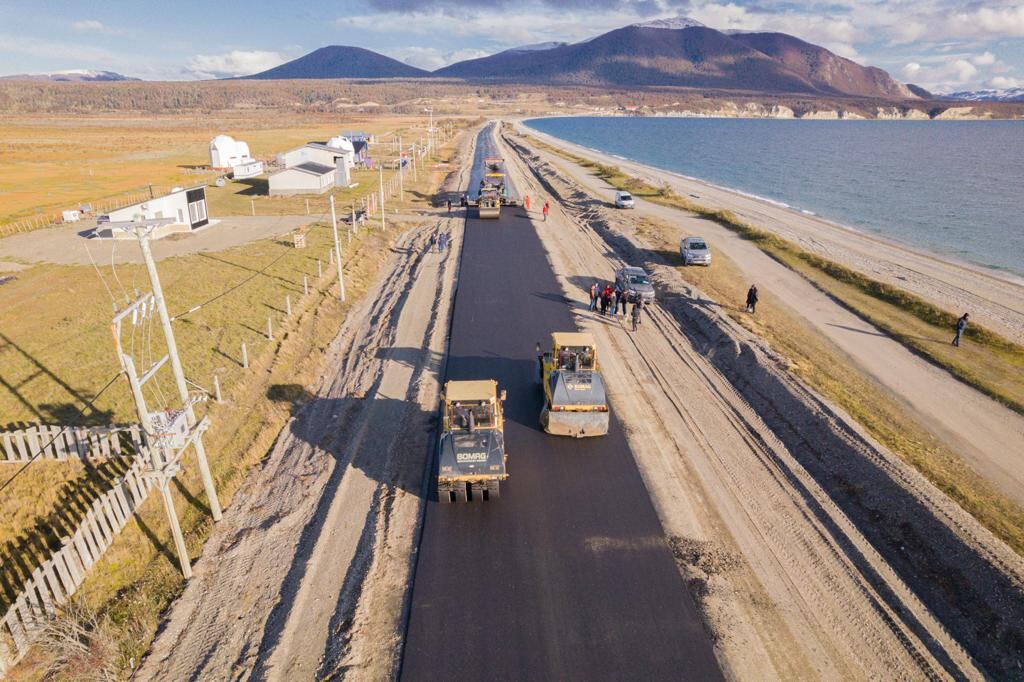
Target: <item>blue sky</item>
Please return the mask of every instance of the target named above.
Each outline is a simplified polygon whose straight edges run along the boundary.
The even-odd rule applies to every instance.
[[[977,2],[949,0],[841,0],[801,3],[782,0],[399,0],[271,2],[259,0],[217,2],[189,0],[156,3],[148,0],[0,2],[0,74],[51,72],[72,69],[103,69],[152,80],[184,80],[246,74],[260,71],[328,44],[347,44],[370,48],[426,69],[524,44],[556,40],[578,41],[629,23],[685,14],[718,29],[783,31],[826,47],[859,63],[883,67],[898,79],[942,91],[988,87],[1024,87],[1024,0]]]

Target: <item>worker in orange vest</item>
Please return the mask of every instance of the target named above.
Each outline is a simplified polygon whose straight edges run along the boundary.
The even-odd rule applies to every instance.
[[[548,202],[545,202],[543,208],[543,213],[544,221],[546,222],[548,216],[549,210],[549,206]]]
[[[526,195],[524,199],[524,206],[527,211],[529,211],[530,207],[530,199],[529,195]]]

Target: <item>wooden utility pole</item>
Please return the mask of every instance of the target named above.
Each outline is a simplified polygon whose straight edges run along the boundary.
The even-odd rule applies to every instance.
[[[329,199],[330,203],[332,226],[332,230],[338,275],[339,295],[340,300],[344,302],[346,297],[343,276],[343,270],[340,246],[337,229],[337,222],[334,195],[332,194]]]
[[[185,411],[189,428],[196,426],[196,418],[188,392],[187,385],[178,352],[158,273],[149,243],[149,236],[154,226],[137,223],[135,230],[147,268],[168,351],[169,358],[177,389]],[[200,473],[208,500],[212,516],[215,521],[221,521],[222,512],[211,472],[200,433],[194,441]]]
[[[381,228],[382,230],[386,229],[385,220],[384,186],[383,177],[383,165],[379,165],[380,191],[380,206]]]

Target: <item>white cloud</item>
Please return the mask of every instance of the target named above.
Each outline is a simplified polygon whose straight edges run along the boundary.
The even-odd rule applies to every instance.
[[[435,48],[423,47],[406,47],[386,51],[388,55],[417,67],[432,71],[456,62],[488,56],[493,53],[484,50],[474,49],[463,49],[454,51],[444,52]]]
[[[103,31],[106,27],[99,21],[89,19],[91,20],[81,20],[72,22],[72,28],[77,31]]]
[[[1002,76],[995,76],[985,84],[993,88],[1001,89],[1024,88],[1024,80]]]
[[[189,60],[185,70],[195,78],[219,78],[249,75],[270,69],[281,64],[287,60],[277,51],[245,50],[235,50],[227,53],[216,55],[196,55]]]
[[[972,63],[978,66],[987,66],[994,65],[997,61],[994,54],[987,51],[981,55],[977,55],[971,58]]]

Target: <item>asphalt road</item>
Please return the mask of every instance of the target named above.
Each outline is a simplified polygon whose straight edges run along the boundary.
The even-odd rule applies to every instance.
[[[510,476],[498,501],[440,505],[433,496],[428,502],[417,563],[401,671],[402,679],[573,679],[721,679],[721,673],[696,608],[679,575],[656,514],[614,412],[607,437],[577,440],[548,436],[540,428],[538,418],[542,403],[534,343],[545,345],[552,331],[576,329],[534,227],[522,209],[505,207],[498,221],[480,221],[470,208],[462,250],[462,264],[453,317],[447,379],[495,378],[508,393],[505,430]],[[477,143],[477,161],[493,152],[489,127]]]

